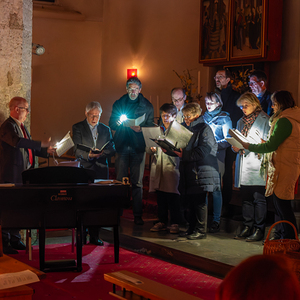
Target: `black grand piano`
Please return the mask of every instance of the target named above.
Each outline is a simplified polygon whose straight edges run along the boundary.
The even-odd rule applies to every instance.
[[[115,262],[119,262],[119,234],[120,214],[121,208],[128,204],[130,186],[126,185],[118,184],[108,181],[99,184],[94,183],[94,171],[72,167],[44,167],[46,168],[31,169],[23,172],[23,184],[12,186],[0,186],[0,217],[2,228],[39,229],[39,250],[40,270],[45,271],[50,271],[62,269],[75,269],[80,272],[82,269],[82,241],[83,227],[97,226],[100,227],[113,227],[114,239]],[[45,261],[45,230],[55,228],[76,228],[76,242],[77,264],[64,261]]]

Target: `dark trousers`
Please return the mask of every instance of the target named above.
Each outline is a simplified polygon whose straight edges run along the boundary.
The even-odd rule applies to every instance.
[[[223,205],[224,207],[228,207],[232,197],[233,177],[233,164],[236,158],[236,153],[235,153],[231,150],[231,146],[226,149],[225,162],[225,171],[223,177],[223,186],[222,193]]]
[[[128,167],[130,170],[130,180],[132,187],[133,213],[134,216],[142,216],[143,209],[142,197],[143,199],[143,181],[145,162],[145,156],[146,156],[145,152],[141,153],[136,153],[132,147],[128,146],[123,149],[121,153],[116,154],[115,164],[117,176],[117,180],[122,181],[122,177],[128,177]]]
[[[261,229],[264,233],[265,229],[265,225],[267,210],[267,203],[264,195],[265,193],[265,186],[250,186],[242,185],[240,190],[242,199],[242,210],[244,221],[244,225],[253,228],[253,227]]]
[[[181,213],[180,200],[180,195],[175,193],[171,193],[160,191],[156,191],[157,195],[158,215],[158,217],[159,221],[165,224],[168,224],[168,212],[170,209],[170,223],[173,224],[180,224],[184,221],[183,220]]]
[[[191,232],[196,231],[204,233],[206,233],[207,223],[207,211],[206,198],[206,194],[204,191],[204,193],[189,195],[186,196],[188,200],[189,206],[189,231]]]
[[[297,230],[297,225],[296,220],[293,209],[291,205],[291,201],[289,200],[284,200],[277,197],[274,192],[273,196],[273,200],[275,211],[275,221],[284,220],[286,220],[292,223],[296,228]],[[286,223],[282,223],[282,224],[277,225],[275,230],[275,234],[279,236],[283,239],[295,239],[295,235],[294,230],[291,225],[290,225]]]

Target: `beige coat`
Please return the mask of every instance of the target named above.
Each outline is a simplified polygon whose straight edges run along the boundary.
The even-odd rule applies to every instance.
[[[277,150],[272,153],[272,158],[271,158],[268,170],[268,178],[266,190],[266,196],[270,196],[274,193],[278,198],[286,200],[294,200],[294,195],[295,185],[300,174],[300,108],[296,107],[284,110],[279,117],[280,118],[286,117],[292,124],[292,134],[279,146]]]

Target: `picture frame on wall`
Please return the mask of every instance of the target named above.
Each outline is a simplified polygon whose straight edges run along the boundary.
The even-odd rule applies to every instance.
[[[232,0],[232,7],[231,30],[230,53],[230,61],[239,60],[251,60],[264,58],[266,55],[265,38],[266,40],[266,26],[267,4],[267,0]]]
[[[217,1],[213,0],[200,0],[200,44],[199,63],[218,63],[222,64],[228,61],[229,55],[229,46],[230,22],[231,0],[221,0]]]

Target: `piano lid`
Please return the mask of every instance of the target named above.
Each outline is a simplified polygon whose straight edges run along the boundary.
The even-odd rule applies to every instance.
[[[40,185],[50,185],[65,184],[69,185],[84,184],[88,184],[93,183],[96,176],[96,172],[92,170],[82,168],[78,168],[65,166],[55,166],[51,167],[47,167],[24,170],[22,173],[23,184]]]

